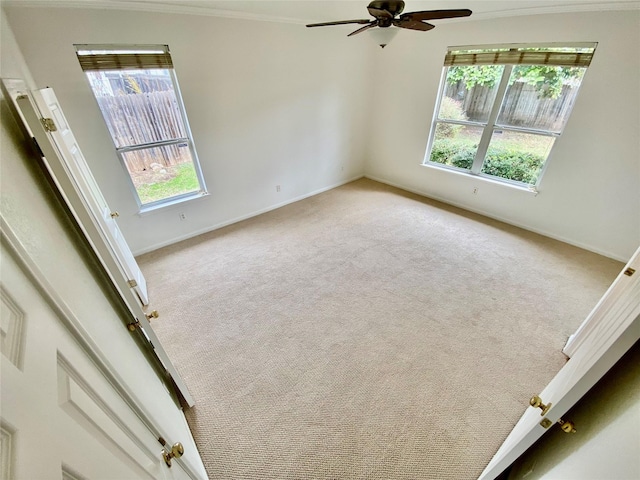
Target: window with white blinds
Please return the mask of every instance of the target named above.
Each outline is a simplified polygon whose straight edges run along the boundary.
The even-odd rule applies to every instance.
[[[114,144],[116,152],[122,163],[131,182],[132,189],[141,211],[148,210],[206,194],[205,184],[194,146],[168,45],[90,45],[80,44],[75,46],[80,65],[87,77]]]
[[[539,184],[551,150],[556,140],[562,133],[576,99],[578,91],[596,49],[595,42],[566,45],[518,45],[450,47],[445,55],[443,75],[429,138],[424,164],[452,169],[526,187],[535,190]]]

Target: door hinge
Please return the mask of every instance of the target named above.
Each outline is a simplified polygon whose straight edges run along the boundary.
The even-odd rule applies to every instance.
[[[624,271],[624,274],[630,277],[631,276],[635,273],[636,270],[630,267]]]
[[[130,288],[133,288],[138,286],[136,280],[128,280],[128,282],[127,282]]]
[[[53,132],[57,131],[57,127],[54,122],[53,119],[49,118],[41,118],[40,120],[44,128],[47,132]]]

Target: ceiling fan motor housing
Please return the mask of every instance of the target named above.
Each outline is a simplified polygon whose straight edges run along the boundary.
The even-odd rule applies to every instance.
[[[368,9],[385,11],[391,14],[391,16],[379,16],[371,13],[378,21],[377,26],[383,28],[389,27],[392,25],[393,19],[403,11],[405,6],[405,2],[401,0],[374,0],[368,5]]]

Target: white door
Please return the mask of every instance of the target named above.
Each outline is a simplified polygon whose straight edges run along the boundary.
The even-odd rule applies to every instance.
[[[103,232],[106,240],[125,274],[129,280],[135,280],[134,290],[144,305],[149,305],[146,281],[125,240],[117,224],[117,212],[113,212],[109,207],[91,172],[61,109],[52,88],[46,88],[31,92],[39,110],[41,118],[48,118],[53,120],[55,127],[49,133],[58,148],[60,155],[60,160],[64,162],[68,172],[85,198],[87,208],[97,221]]]
[[[147,341],[173,381],[188,406],[194,406],[194,400],[153,330],[136,294],[132,291],[130,280],[136,280],[139,285],[146,285],[142,276],[132,278],[124,267],[121,259],[122,251],[117,254],[113,245],[126,245],[121,235],[114,237],[113,232],[119,232],[114,220],[106,214],[109,210],[89,170],[52,90],[50,88],[32,92],[38,101],[40,112],[37,111],[29,96],[25,94],[18,95],[16,101],[22,117],[38,143],[43,155],[44,162],[58,189],[113,282],[132,314],[131,327],[136,329]],[[127,247],[131,261],[136,262]]]
[[[154,434],[135,412],[68,329],[63,318],[54,311],[41,289],[24,270],[24,263],[3,241],[1,249],[2,261],[2,280],[0,284],[2,340],[0,346],[2,353],[1,425],[2,429],[0,478],[9,480],[56,479],[193,479],[174,458],[169,469],[162,455],[163,448]]]
[[[624,354],[640,337],[640,250],[639,248],[585,322],[589,325],[588,330],[581,326],[580,344],[562,369],[539,395],[545,406],[552,405],[543,415],[541,409],[529,407],[481,475],[479,480],[493,480],[520,456],[570,409]]]

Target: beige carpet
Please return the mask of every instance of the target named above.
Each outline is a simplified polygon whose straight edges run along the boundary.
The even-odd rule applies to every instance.
[[[249,220],[142,256],[139,261],[148,281],[152,304],[162,315],[152,324],[198,403],[186,414],[211,479],[475,479],[527,407],[530,396],[539,392],[565,362],[561,348],[619,272],[622,264],[559,242],[367,180],[361,180]]]

